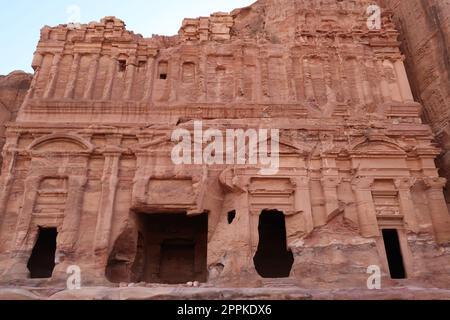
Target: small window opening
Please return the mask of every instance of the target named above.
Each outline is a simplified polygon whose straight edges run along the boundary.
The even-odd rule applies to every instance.
[[[146,64],[146,61],[142,60],[138,62],[138,67],[141,68],[145,68]]]
[[[195,82],[196,72],[196,67],[194,63],[190,62],[185,62],[182,67],[182,81],[185,83],[193,83]]]
[[[158,63],[158,78],[161,80],[166,80],[168,77],[168,62],[162,61]]]
[[[125,72],[126,70],[126,60],[120,60],[118,61],[119,65],[119,72]]]
[[[30,272],[30,277],[33,279],[38,279],[51,278],[52,276],[55,265],[55,256],[57,245],[57,228],[40,228],[39,231],[38,238],[34,247],[27,266]]]
[[[234,221],[236,217],[236,212],[234,209],[232,212],[231,210],[228,214],[228,223],[231,225]]]
[[[406,279],[406,275],[403,258],[401,250],[400,242],[398,232],[396,229],[386,229],[382,232],[386,251],[390,273],[392,279]]]

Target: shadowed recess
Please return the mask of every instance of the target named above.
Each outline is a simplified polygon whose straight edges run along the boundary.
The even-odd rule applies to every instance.
[[[259,228],[259,235],[260,239],[257,253],[254,258],[255,267],[260,276],[264,278],[285,278],[289,277],[294,261],[292,252],[287,250],[287,242],[285,221],[285,217],[283,213],[278,211],[265,211],[260,215]]]

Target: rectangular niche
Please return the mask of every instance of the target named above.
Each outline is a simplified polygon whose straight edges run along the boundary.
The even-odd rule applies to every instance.
[[[140,261],[139,266],[139,270],[134,270],[140,280],[149,283],[182,284],[192,281],[207,282],[207,250],[208,228],[208,215],[204,214],[199,216],[190,217],[185,214],[148,214],[140,213],[137,215],[139,234],[141,239],[137,256],[135,261]]]
[[[384,217],[392,217],[396,216],[399,217],[401,216],[400,211],[399,199],[399,195],[394,184],[393,180],[389,179],[380,179],[375,181],[372,190],[372,195],[377,215],[379,218]]]
[[[294,204],[295,190],[289,178],[256,178],[253,179],[249,190],[250,194],[250,198],[251,210],[257,212],[268,209],[277,209],[287,213],[288,214],[294,212]]]
[[[148,191],[147,195],[148,203],[152,205],[191,205],[195,204],[195,193],[193,189],[193,184],[192,180],[155,180],[151,179],[148,186]]]
[[[68,178],[45,178],[41,183],[39,187],[35,207],[33,212],[35,216],[41,216],[58,217],[63,216],[66,208],[66,204],[68,193]]]

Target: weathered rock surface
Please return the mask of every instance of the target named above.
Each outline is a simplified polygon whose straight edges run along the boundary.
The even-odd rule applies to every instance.
[[[5,135],[6,129],[5,124],[10,121],[15,121],[18,111],[24,100],[32,80],[32,75],[21,71],[15,71],[6,76],[0,76],[0,149],[3,149],[5,141]],[[0,162],[1,164],[1,157]]]
[[[450,2],[438,0],[380,0],[383,4],[394,12],[395,22],[401,34],[402,49],[406,57],[405,64],[415,97],[424,105],[424,118],[432,127],[443,150],[442,154],[437,162],[442,174],[450,182],[450,75]],[[450,184],[446,186],[447,202],[450,208]]]
[[[16,119],[18,111],[25,98],[27,92],[30,86],[32,79],[33,75],[20,71],[15,71],[5,76],[0,76],[0,103],[1,107],[2,119],[8,119],[5,121],[13,121]],[[3,120],[2,124],[5,122]]]

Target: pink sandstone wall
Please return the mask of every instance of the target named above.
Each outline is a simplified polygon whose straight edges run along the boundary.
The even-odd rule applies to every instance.
[[[435,161],[440,152],[430,126],[421,120],[422,105],[414,100],[399,47],[398,34],[389,14],[385,15],[382,30],[368,31],[366,10],[371,1],[324,1],[261,0],[246,8],[195,19],[184,19],[178,36],[145,38],[126,29],[123,21],[112,16],[74,29],[66,25],[43,28],[33,63],[34,78],[16,122],[9,125],[0,185],[0,282],[6,284],[65,284],[67,266],[80,265],[86,283],[96,285],[117,285],[134,281],[134,266],[141,265],[139,233],[145,229],[145,217],[176,212],[192,218],[207,213],[207,259],[201,267],[209,285],[248,287],[290,285],[311,288],[366,288],[368,265],[379,265],[388,286],[405,284],[390,279],[382,233],[385,228],[398,229],[409,284],[449,287],[450,281],[450,219],[443,194],[445,180],[439,177]],[[280,129],[280,171],[274,176],[263,176],[253,165],[175,166],[170,156],[174,144],[169,137],[175,129],[193,130],[195,120],[202,120],[205,127],[219,129]],[[282,211],[285,220],[286,244],[295,259],[291,273],[286,279],[265,279],[259,275],[253,262],[260,240],[258,224],[265,209]],[[56,267],[51,279],[31,279],[27,263],[39,234],[39,227],[52,227],[58,230]],[[234,209],[237,218],[231,225],[228,221],[227,214]],[[172,234],[184,234],[175,228]]]
[[[26,73],[21,71],[16,71],[4,76],[0,76],[0,146],[2,149],[5,141],[5,133],[6,129],[5,124],[9,121],[15,121],[20,107],[24,100],[31,83],[32,75]]]
[[[450,181],[450,85],[450,2],[446,0],[385,0],[381,2],[387,7],[393,10],[396,24],[401,34],[402,50],[406,57],[405,64],[415,97],[424,105],[424,119],[431,125],[442,148],[443,152],[437,161],[442,175]],[[447,202],[450,206],[450,185],[446,187]]]

